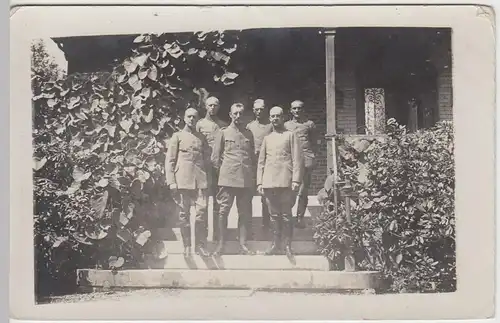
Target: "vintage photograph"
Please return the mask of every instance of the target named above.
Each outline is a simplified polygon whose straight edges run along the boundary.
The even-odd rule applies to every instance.
[[[368,294],[454,293],[457,287],[455,233],[455,169],[453,107],[452,29],[423,27],[311,27],[303,28],[266,28],[40,38],[31,41],[34,254],[36,303],[83,302],[142,293],[145,299],[175,290],[210,291],[240,290],[359,295]]]

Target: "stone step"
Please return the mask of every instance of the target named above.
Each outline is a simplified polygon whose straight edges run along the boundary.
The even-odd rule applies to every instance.
[[[319,255],[318,250],[316,244],[312,241],[292,241],[292,248],[295,255]],[[272,242],[266,241],[248,241],[247,247],[257,255],[262,254],[268,249]],[[164,248],[166,248],[169,255],[176,254],[183,254],[184,248],[182,241],[162,241]],[[239,254],[239,243],[236,241],[226,241],[225,244],[225,255],[235,255]],[[210,240],[207,244],[208,251],[212,252],[216,247],[216,242]]]
[[[140,269],[183,269],[204,270],[208,269],[215,270],[311,270],[316,270],[329,271],[329,265],[328,261],[324,256],[318,255],[299,255],[289,258],[284,255],[274,255],[270,256],[262,255],[225,255],[218,257],[203,257],[196,255],[189,257],[185,257],[179,254],[170,254],[166,259],[158,260],[148,256],[144,263],[140,263]]]
[[[252,226],[251,231],[252,233],[251,240],[260,241],[269,241],[272,237],[271,232],[263,229],[262,224],[263,219],[260,217],[252,218]],[[293,235],[293,239],[297,241],[313,241],[313,219],[310,217],[305,217],[304,220],[306,227],[302,229],[294,228]],[[180,230],[177,226],[172,228],[159,228],[154,231],[154,237],[159,240],[173,241],[177,240],[181,240],[180,234]],[[238,231],[237,227],[228,227],[226,240],[231,241],[236,241],[238,236]],[[192,235],[194,235],[194,227],[192,227]]]
[[[346,272],[342,271],[280,270],[200,270],[166,269],[141,269],[116,271],[95,269],[78,269],[77,274],[77,283],[82,289],[91,288],[171,288],[204,289],[208,288],[221,289],[245,289],[310,290],[375,290],[381,287],[380,273],[376,272]]]

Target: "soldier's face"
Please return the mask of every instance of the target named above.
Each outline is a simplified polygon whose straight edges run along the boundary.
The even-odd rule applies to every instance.
[[[303,113],[303,107],[295,106],[293,107],[291,107],[291,114],[295,117],[300,117]]]
[[[230,113],[230,117],[231,119],[234,124],[239,124],[241,120],[241,118],[243,114],[243,109],[241,108],[233,108]]]
[[[219,109],[219,103],[215,101],[209,101],[211,102],[207,102],[206,105],[207,114],[213,116],[217,114]]]
[[[253,111],[256,118],[259,119],[262,117],[263,117],[264,111],[265,111],[265,107],[263,106],[257,106],[253,108]]]
[[[270,122],[271,122],[273,126],[281,126],[283,123],[283,113],[281,112],[275,111],[271,111],[270,116]]]
[[[185,115],[184,121],[189,127],[193,127],[195,126],[198,119],[198,115],[197,112],[193,111],[187,111]]]

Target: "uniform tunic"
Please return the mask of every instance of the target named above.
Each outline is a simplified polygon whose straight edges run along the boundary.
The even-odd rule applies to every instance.
[[[238,129],[235,125],[231,125],[221,130],[217,135],[215,141],[211,159],[214,167],[219,170],[219,176],[218,185],[221,186],[245,188],[250,188],[254,186],[253,175],[254,173],[255,147],[252,133],[246,129]]]
[[[211,156],[215,140],[217,133],[224,127],[228,125],[225,122],[217,118],[214,120],[206,118],[201,118],[197,123],[196,127],[197,131],[201,132],[206,138],[209,146],[209,153]],[[216,197],[218,190],[218,173],[216,169],[211,166],[209,170],[209,175],[211,179],[211,186],[209,189],[209,195],[214,197],[212,206],[214,226],[213,238],[217,240],[219,235],[217,223],[218,219],[219,209],[219,205]]]
[[[182,130],[173,134],[170,140],[166,156],[165,165],[166,181],[168,185],[177,184],[177,194],[173,194],[173,199],[179,207],[179,217],[182,237],[185,247],[191,246],[190,235],[190,207],[194,204],[196,216],[195,222],[196,244],[202,244],[206,241],[208,232],[208,215],[207,210],[208,198],[208,194],[207,190],[210,185],[210,179],[207,174],[210,164],[209,148],[206,139],[200,132],[192,131],[187,127]]]
[[[217,199],[220,208],[219,213],[222,219],[227,219],[235,197],[238,211],[238,228],[250,230],[252,211],[252,201],[254,185],[254,173],[255,147],[252,133],[245,128],[241,129],[232,124],[225,128],[221,129],[215,140],[212,155],[212,163],[219,171],[219,175]]]
[[[214,141],[219,130],[222,128],[227,126],[227,124],[221,120],[218,119],[214,120],[209,119],[205,118],[203,118],[198,121],[196,126],[196,130],[202,133],[206,138],[210,149],[213,149]]]
[[[253,135],[255,147],[255,153],[256,159],[255,158],[254,168],[255,170],[254,173],[256,177],[257,162],[261,147],[264,137],[271,133],[273,129],[271,122],[262,123],[257,120],[253,120],[247,125],[247,129],[251,131]],[[261,198],[262,210],[263,226],[267,228],[269,221],[269,216],[270,216],[268,208],[265,197],[263,195]]]
[[[257,185],[262,185],[263,188],[291,188],[292,182],[301,183],[301,179],[303,170],[303,160],[300,145],[296,135],[290,131],[274,131],[264,138],[259,155],[257,173]]]
[[[304,163],[304,167],[309,168],[313,167],[315,158],[316,134],[316,127],[313,121],[309,120],[305,122],[301,123],[294,120],[290,120],[284,123],[286,129],[295,133],[300,143],[301,149],[303,153]]]
[[[253,135],[255,146],[255,152],[256,156],[258,156],[264,137],[272,132],[272,124],[268,122],[269,123],[261,123],[257,120],[253,120],[247,125],[247,129],[251,131]]]
[[[168,185],[176,184],[178,189],[206,189],[209,187],[208,182],[207,171],[210,161],[208,144],[204,136],[200,133],[196,131],[191,131],[186,128],[173,134],[169,142],[169,146],[167,151],[165,163],[166,180]]]

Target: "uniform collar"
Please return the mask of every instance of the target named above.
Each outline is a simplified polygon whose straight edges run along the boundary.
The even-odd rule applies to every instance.
[[[278,128],[275,128],[273,125],[273,132],[282,133],[286,131],[286,128],[283,126],[282,126]]]
[[[192,129],[186,125],[185,125],[183,129],[183,131],[190,133],[192,133],[195,131]]]
[[[237,130],[241,130],[232,122],[231,122],[228,127],[230,127]]]
[[[297,120],[293,118],[289,121],[291,121],[295,123],[299,123],[301,124],[307,122],[307,118],[304,116],[302,117]]]
[[[267,121],[261,122],[260,120],[256,119],[254,119],[253,122],[260,125],[267,125],[271,123],[269,121],[265,122]]]

